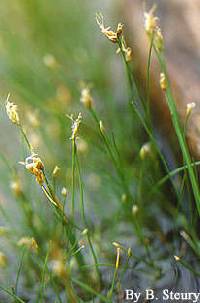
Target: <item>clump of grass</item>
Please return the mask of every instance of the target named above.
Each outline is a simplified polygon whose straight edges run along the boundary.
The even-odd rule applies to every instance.
[[[133,68],[133,51],[128,45],[124,33],[124,25],[119,23],[115,30],[105,26],[102,14],[97,14],[96,19],[102,33],[116,48],[117,54],[121,54],[127,78],[127,99],[125,119],[129,115],[131,123],[122,120],[120,111],[116,118],[117,130],[112,126],[113,120],[109,123],[107,115],[101,113],[97,106],[98,102],[92,92],[90,85],[85,84],[81,91],[80,102],[84,107],[76,118],[68,113],[61,112],[67,115],[71,124],[71,132],[68,137],[69,129],[63,133],[70,143],[67,151],[68,157],[62,156],[62,166],[58,161],[52,165],[45,156],[38,156],[43,153],[32,145],[23,122],[24,118],[17,105],[10,101],[10,95],[6,101],[6,111],[9,119],[18,129],[23,139],[24,162],[20,162],[26,170],[26,175],[22,177],[22,171],[11,168],[8,160],[4,161],[12,176],[11,189],[22,217],[18,223],[13,221],[1,205],[1,212],[5,219],[5,226],[1,230],[0,236],[6,236],[10,246],[18,260],[17,270],[9,285],[0,286],[0,289],[16,302],[25,302],[30,299],[39,302],[115,302],[128,281],[128,272],[140,278],[141,283],[145,279],[146,285],[156,288],[158,280],[165,283],[167,278],[166,263],[170,269],[172,260],[196,277],[199,276],[199,271],[193,269],[189,262],[190,253],[199,258],[199,240],[196,227],[196,209],[199,214],[200,196],[196,166],[200,164],[192,160],[185,137],[188,120],[195,106],[191,104],[186,108],[186,122],[182,123],[178,114],[170,86],[164,54],[164,39],[153,7],[149,12],[145,12],[145,29],[149,42],[149,53],[147,65],[147,93],[145,98],[140,94]],[[150,110],[150,76],[151,58],[154,51],[160,65],[160,86],[166,100],[183,157],[183,164],[171,171],[156,136]],[[53,55],[47,54],[44,59],[45,65],[54,72],[60,67]],[[101,188],[95,194],[88,190],[87,171],[96,169],[97,173],[92,175],[93,188]],[[133,158],[128,128],[136,121],[137,126],[132,130],[135,138],[135,153]],[[5,254],[0,252],[0,267],[12,266]],[[69,121],[64,120],[60,121],[60,113],[54,111],[62,130]],[[32,128],[43,124],[36,119],[31,118]],[[66,101],[69,95],[65,88],[60,97]],[[55,140],[47,141],[44,136],[43,142],[47,149]],[[83,133],[90,143],[82,142],[82,148],[80,142]],[[168,232],[165,232],[163,221],[167,220]],[[60,145],[61,155],[66,152]],[[174,181],[174,176],[178,176],[178,184]],[[87,154],[88,144],[92,152]],[[188,204],[191,214],[188,219]],[[190,249],[188,255],[185,243]],[[106,179],[101,187],[101,179]],[[101,206],[101,211],[93,212]],[[125,129],[121,137],[119,132]],[[166,191],[170,191],[170,196],[166,195]],[[194,209],[193,199],[197,203]],[[45,135],[45,128],[40,132]],[[30,175],[34,177],[33,183]],[[169,239],[172,231],[173,237]],[[48,165],[53,167],[53,171]]]

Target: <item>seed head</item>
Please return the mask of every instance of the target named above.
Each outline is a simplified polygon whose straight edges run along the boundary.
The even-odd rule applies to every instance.
[[[124,203],[126,203],[128,199],[127,194],[123,193],[121,197],[121,201]]]
[[[56,259],[58,260],[52,260],[51,265],[52,270],[55,275],[61,278],[65,278],[66,274],[66,270],[64,260],[60,259]]]
[[[122,35],[123,31],[123,29],[124,25],[122,23],[118,23],[117,30],[116,32],[118,37],[120,37]]]
[[[125,57],[127,62],[128,62],[132,61],[133,57],[133,52],[131,47],[127,47],[125,53]]]
[[[87,228],[82,231],[82,235],[84,236],[88,234],[88,229]]]
[[[150,10],[149,12],[144,12],[144,27],[147,34],[151,36],[157,27],[157,25],[158,17],[154,16],[154,13],[156,9],[156,6],[153,6]]]
[[[55,57],[53,56],[55,55],[50,54],[46,54],[43,58],[44,66],[45,64],[48,68],[53,69],[57,67],[58,67],[58,63]]]
[[[163,91],[165,91],[167,88],[167,82],[166,75],[163,73],[161,73],[160,76],[160,86]]]
[[[188,234],[183,230],[180,232],[180,234],[183,238],[186,242],[187,241],[191,239],[190,238]]]
[[[3,268],[7,266],[8,260],[6,256],[3,252],[0,251],[0,268]]]
[[[178,261],[176,262],[180,261],[181,258],[180,257],[175,255],[174,257],[175,261]]]
[[[67,195],[67,191],[66,187],[63,187],[61,191],[62,196],[66,197]]]
[[[117,248],[122,246],[117,242],[112,242],[112,245],[116,247]]]
[[[96,19],[97,23],[99,26],[101,31],[111,42],[116,43],[117,43],[118,38],[122,35],[123,29],[123,24],[121,23],[118,24],[116,32],[112,31],[110,27],[106,27],[105,29],[104,23],[103,16],[100,12],[99,14],[96,14]]]
[[[164,39],[160,28],[158,27],[157,27],[155,32],[154,43],[157,50],[157,51],[161,52],[163,50],[164,46]]]
[[[60,171],[60,167],[58,167],[57,164],[54,168],[52,173],[53,177],[57,177],[58,176]]]
[[[138,207],[135,203],[132,207],[132,214],[135,216],[137,214],[138,210]]]
[[[24,165],[26,169],[32,173],[36,178],[36,180],[41,186],[44,182],[44,166],[41,160],[38,156],[37,154],[33,153],[33,154],[25,159],[25,162],[20,162],[20,164]]]
[[[152,147],[150,142],[148,142],[144,144],[141,148],[139,153],[141,160],[143,160],[147,157],[151,156],[152,154]]]
[[[190,103],[188,103],[187,106],[186,113],[186,117],[189,117],[192,111],[196,106],[196,103],[194,102]]]
[[[9,118],[12,123],[15,124],[19,125],[20,121],[18,113],[18,106],[12,102],[9,101],[9,99],[10,95],[8,95],[6,102],[6,111]]]
[[[38,245],[36,241],[32,236],[32,238],[30,237],[22,237],[17,243],[18,246],[23,246],[27,247],[30,250],[36,253],[38,250]]]
[[[74,140],[78,138],[78,133],[80,125],[82,121],[82,115],[83,114],[79,113],[77,118],[75,119],[74,119],[72,114],[71,116],[67,115],[67,116],[72,122],[71,128],[72,132],[72,134],[70,138],[72,140]]]
[[[15,196],[20,196],[22,194],[22,190],[21,185],[18,179],[15,180],[14,180],[10,183],[10,187]]]
[[[133,52],[131,47],[127,47],[124,39],[122,39],[122,48],[120,49],[119,47],[116,52],[118,54],[119,52],[120,54],[121,49],[123,53],[124,51],[126,62],[130,62],[133,58]]]
[[[81,96],[80,100],[87,109],[91,109],[93,104],[93,99],[91,95],[90,90],[89,88],[84,88],[84,90],[83,88],[81,92]]]

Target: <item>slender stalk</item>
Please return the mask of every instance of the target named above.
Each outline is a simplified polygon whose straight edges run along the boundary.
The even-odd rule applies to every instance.
[[[188,169],[187,163],[186,165],[185,165],[181,167],[179,167],[171,171],[169,171],[169,173],[157,182],[155,186],[153,187],[151,192],[153,192],[157,190],[158,188],[159,187],[163,185],[166,181],[180,172],[186,170],[184,169]],[[191,163],[191,166],[198,166],[200,165],[200,161],[196,161],[196,162]]]
[[[112,149],[111,144],[105,133],[100,130],[99,129],[100,135],[105,145],[107,151],[110,157],[115,168],[117,174],[125,192],[126,193],[129,200],[130,201],[132,201],[132,196],[130,192],[129,188],[127,184],[125,175],[121,166],[121,165],[120,161],[116,159]],[[91,114],[94,119],[96,123],[98,128],[99,128],[100,119],[98,118],[97,114],[93,108],[90,109]]]
[[[147,116],[150,128],[152,129],[151,117],[150,108],[150,72],[151,62],[153,46],[154,36],[154,32],[153,34],[150,41],[150,45],[148,57],[147,66],[147,73],[146,77],[147,81],[146,87],[147,87]]]
[[[76,150],[75,141],[76,140],[72,139],[72,186],[71,184],[72,190],[72,194],[71,209],[72,217],[74,220],[75,206],[75,160]]]
[[[14,294],[9,290],[1,286],[0,285],[0,290],[4,291],[6,293],[16,300],[16,302],[23,303],[25,303],[25,301],[24,301]]]
[[[192,165],[192,162],[188,146],[185,139],[183,130],[182,129],[179,116],[176,107],[175,101],[173,97],[168,77],[167,76],[167,72],[165,60],[163,56],[156,49],[154,45],[154,49],[156,54],[162,71],[166,76],[167,84],[167,88],[165,94],[168,107],[170,111],[171,116],[173,125],[177,136],[178,140],[182,153],[184,161],[187,164],[189,176],[197,208],[199,214],[200,216],[200,191],[198,181],[196,176],[195,171]]]
[[[184,267],[194,274],[196,276],[200,277],[200,272],[195,269],[189,264],[184,260],[181,259],[177,262],[179,263]]]
[[[145,110],[145,106],[143,100],[139,97],[139,93],[133,76],[133,72],[131,70],[129,65],[126,61],[125,55],[122,48],[122,43],[120,39],[118,39],[118,44],[121,50],[122,55],[128,77],[129,88],[130,92],[130,99],[129,103],[136,114],[141,123],[149,137],[159,156],[162,162],[167,173],[169,173],[169,169],[166,161],[155,138],[154,139],[153,131],[151,127],[151,123],[150,123]],[[176,187],[173,182],[172,180],[172,186],[179,202],[180,196],[178,191]],[[149,65],[150,67],[151,54],[149,56]],[[152,45],[153,49],[154,47],[153,41],[154,41],[152,38]]]
[[[46,254],[45,260],[44,261],[44,265],[42,271],[41,285],[39,295],[39,303],[42,303],[44,295],[45,285],[45,276],[47,268],[47,264],[49,256],[49,247],[48,250]]]
[[[98,297],[102,302],[108,303],[112,303],[111,300],[102,295],[88,285],[83,282],[78,280],[74,278],[72,278],[73,283],[77,285],[89,293],[94,295]]]
[[[15,293],[15,295],[17,295],[17,291],[19,279],[22,268],[24,257],[26,252],[26,248],[24,248],[22,252],[22,254],[19,266],[17,273],[15,285],[14,289]]]
[[[113,276],[110,290],[108,292],[107,297],[111,299],[112,299],[114,288],[116,279],[117,279],[118,272],[119,268],[120,256],[120,252],[121,248],[119,247],[117,247],[117,249],[116,262]]]
[[[24,138],[29,150],[32,152],[32,150],[33,152],[32,147],[24,130],[23,126],[20,124],[19,125],[20,130],[22,134],[22,135]]]
[[[85,227],[86,228],[88,229],[88,226],[85,213],[84,202],[83,185],[80,169],[79,158],[78,160],[78,156],[76,153],[76,159],[78,175],[79,181],[80,193],[81,209],[82,219],[84,223]],[[92,244],[90,236],[89,231],[87,233],[87,238],[88,242],[91,252],[92,255],[94,260],[96,271],[99,281],[100,283],[101,279],[101,274],[98,265],[98,260],[94,249]]]

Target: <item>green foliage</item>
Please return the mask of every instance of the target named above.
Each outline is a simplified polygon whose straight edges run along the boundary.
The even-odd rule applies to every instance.
[[[0,270],[3,274],[0,278],[1,287],[0,298],[6,302],[28,302],[84,302],[115,302],[117,297],[126,287],[131,275],[133,284],[138,280],[143,288],[147,286],[156,287],[158,282],[165,284],[169,273],[176,265],[171,265],[174,255],[182,257],[179,264],[196,276],[200,275],[198,270],[193,270],[187,259],[187,253],[179,249],[182,237],[189,247],[188,258],[193,254],[199,257],[199,241],[196,230],[197,224],[197,217],[193,202],[193,196],[199,209],[199,189],[197,181],[196,167],[200,162],[193,162],[184,137],[185,126],[180,123],[168,80],[165,94],[183,156],[182,165],[173,157],[176,165],[172,171],[154,129],[149,107],[150,89],[150,72],[152,51],[156,53],[162,72],[167,73],[164,58],[164,52],[156,49],[154,36],[150,37],[150,47],[147,65],[147,86],[146,97],[141,96],[134,72],[132,62],[127,62],[125,40],[121,33],[117,35],[117,40],[113,47],[100,39],[94,16],[98,7],[88,1],[18,0],[2,0],[0,4],[0,27],[1,31],[0,46],[1,84],[5,96],[10,92],[10,100],[18,105],[20,124],[11,126],[5,118],[4,102],[5,98],[2,94],[1,161],[0,236],[2,240],[0,248],[7,257],[0,255],[0,264],[7,260],[7,267]],[[91,91],[92,107],[84,108],[80,102],[81,91],[85,86]],[[79,115],[80,126],[76,118],[81,111],[84,119]],[[23,168],[18,161],[25,161]],[[119,47],[120,55],[114,54]],[[61,168],[55,172],[54,166]],[[33,151],[39,155],[33,155]]]

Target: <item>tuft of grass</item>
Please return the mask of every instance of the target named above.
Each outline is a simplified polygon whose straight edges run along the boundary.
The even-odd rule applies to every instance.
[[[10,135],[17,129],[20,139],[8,140],[13,152],[8,153],[4,145],[1,151],[2,204],[0,200],[1,219],[0,236],[6,245],[0,245],[0,266],[3,273],[0,290],[17,302],[35,301],[42,302],[116,302],[132,274],[134,281],[156,289],[158,284],[165,286],[168,279],[168,271],[174,271],[176,267],[184,267],[195,279],[200,273],[189,264],[192,257],[198,265],[199,252],[198,216],[200,209],[200,195],[197,172],[200,162],[192,159],[185,137],[189,116],[185,122],[181,122],[171,88],[165,60],[164,41],[153,9],[144,15],[153,22],[145,23],[149,48],[146,72],[146,93],[141,95],[134,68],[132,52],[125,38],[125,27],[120,23],[113,29],[105,25],[102,14],[97,14],[97,21],[101,32],[115,49],[116,54],[106,45],[102,45],[97,37],[97,47],[92,39],[87,41],[88,33],[96,30],[93,20],[78,23],[78,16],[91,16],[85,5],[78,1],[75,6],[60,0],[56,4],[51,0],[47,8],[45,1],[17,1],[17,14],[10,23],[6,22],[5,16],[13,14],[13,9],[1,5],[5,15],[1,21],[10,33],[3,37],[6,47],[3,51],[5,81],[12,93],[6,102],[6,112],[13,128],[5,122]],[[150,107],[151,62],[153,53],[157,56],[162,76],[160,85],[170,111],[175,133],[183,156],[182,164],[174,158],[176,166],[172,171],[158,140]],[[11,31],[20,16],[21,23],[17,28],[22,31],[13,36]],[[113,66],[121,71],[122,64],[125,68],[117,80],[112,70]],[[101,61],[101,49],[105,51],[104,66]],[[4,109],[1,113],[5,120],[6,115]],[[5,267],[7,251],[9,261]],[[62,15],[64,23],[59,22]],[[20,258],[20,264],[14,262]],[[116,253],[112,252],[115,245]],[[71,112],[77,115],[75,119]],[[177,276],[174,283],[178,283]]]

